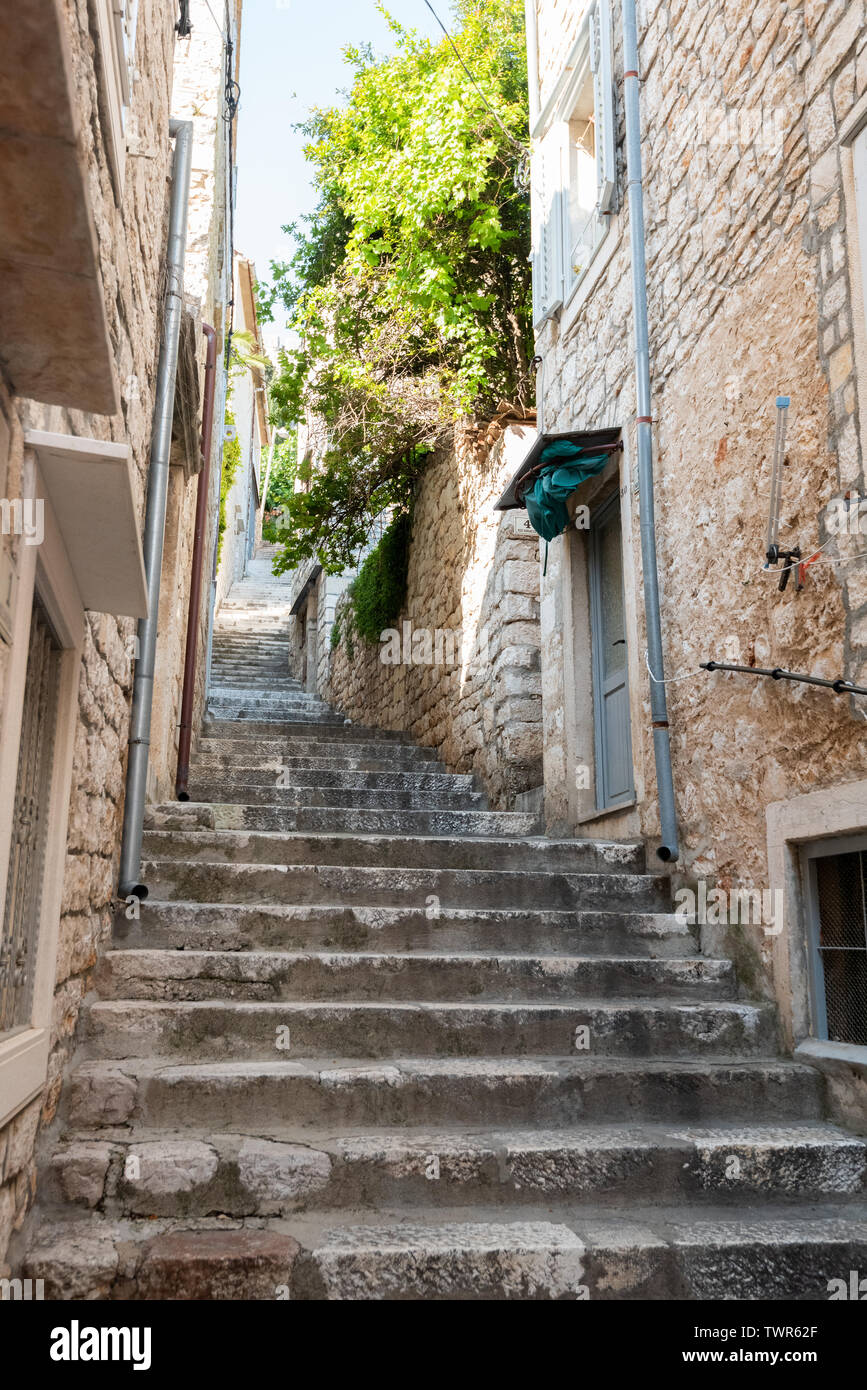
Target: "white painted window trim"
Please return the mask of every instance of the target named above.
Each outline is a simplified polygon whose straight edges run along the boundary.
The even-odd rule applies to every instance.
[[[533,326],[537,337],[550,317],[561,316],[565,308],[574,304],[583,287],[595,284],[601,272],[600,253],[608,247],[605,264],[610,260],[614,239],[609,225],[616,187],[615,110],[613,79],[613,44],[610,0],[594,0],[587,8],[578,34],[552,92],[540,112],[538,71],[531,72],[531,135],[534,145],[531,183],[533,298]],[[570,173],[568,124],[589,70],[593,75],[597,146],[597,209],[601,234],[580,274],[573,281],[570,273],[572,248],[569,188]],[[527,7],[528,48],[536,53],[536,6],[531,0]],[[580,294],[580,304],[585,302],[589,290]],[[574,322],[577,305],[568,322]]]
[[[839,1057],[845,1048],[855,1060],[859,1049],[853,1045],[827,1042],[812,1036],[812,1028],[805,892],[801,861],[801,846],[812,841],[855,835],[867,831],[867,779],[806,793],[767,805],[766,813],[769,886],[783,892],[783,917],[777,933],[767,938],[773,963],[774,987],[786,1044],[790,1050],[800,1045],[815,1059],[825,1053]]]
[[[104,133],[118,193],[123,189],[127,149],[127,121],[135,75],[134,62],[139,0],[94,0],[95,15],[101,58],[103,89],[108,126]]]
[[[0,902],[4,902],[13,824],[19,741],[24,699],[32,606],[37,587],[62,647],[53,769],[49,796],[41,913],[30,1025],[0,1038],[0,1127],[42,1091],[48,1075],[59,928],[66,860],[68,817],[78,705],[79,673],[84,637],[84,612],[59,529],[33,456],[26,459],[21,497],[43,501],[46,533],[40,546],[21,546],[13,642],[0,744]]]

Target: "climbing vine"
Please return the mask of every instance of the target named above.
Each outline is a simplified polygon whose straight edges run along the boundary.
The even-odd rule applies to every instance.
[[[272,411],[277,421],[313,420],[311,452],[316,461],[304,487],[289,498],[278,573],[316,554],[329,572],[350,567],[368,537],[372,520],[386,508],[407,511],[418,475],[430,450],[460,417],[486,418],[505,405],[528,403],[530,338],[529,203],[522,176],[528,123],[523,3],[519,0],[456,0],[454,44],[471,65],[481,96],[447,40],[431,43],[389,20],[397,51],[383,60],[364,47],[345,51],[354,74],[346,105],[315,110],[302,127],[320,201],[303,228],[290,227],[297,248],[289,263],[272,265],[273,283],[262,291],[262,309],[279,298],[288,310],[300,345],[282,354],[271,388]]]
[[[225,414],[226,432],[222,455],[218,534],[218,562],[221,557],[224,534],[227,523],[226,507],[227,499],[237,475],[241,462],[241,446],[234,417],[228,406]]]
[[[406,600],[411,522],[410,513],[400,513],[392,519],[379,541],[365,559],[358,574],[348,589],[348,601],[341,615],[341,623],[347,642],[347,652],[352,656],[349,644],[355,635],[369,644],[379,644],[381,632],[394,625]]]

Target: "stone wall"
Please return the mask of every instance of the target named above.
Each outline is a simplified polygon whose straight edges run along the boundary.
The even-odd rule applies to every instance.
[[[136,510],[143,527],[156,377],[164,302],[164,265],[172,146],[169,136],[169,113],[196,117],[196,161],[210,159],[215,175],[209,182],[198,165],[194,179],[191,282],[202,317],[216,325],[220,352],[223,332],[220,281],[221,213],[208,213],[207,197],[219,199],[224,128],[217,118],[219,63],[214,67],[213,43],[199,68],[195,50],[178,49],[194,74],[175,112],[171,100],[176,10],[159,0],[140,0],[128,151],[122,193],[115,190],[102,122],[95,19],[89,0],[67,0],[68,45],[78,103],[77,114],[98,241],[99,262],[122,407],[117,416],[98,416],[9,397],[0,381],[1,457],[8,450],[4,496],[20,496],[23,428],[33,428],[127,443],[131,449]],[[54,1120],[79,1013],[97,958],[110,939],[119,854],[136,621],[88,612],[81,663],[49,1067],[46,1088],[0,1130],[0,1271],[11,1234],[22,1225],[36,1189],[35,1148],[39,1132]],[[172,785],[186,618],[196,481],[174,466],[171,488],[157,680],[160,690],[151,780],[152,793],[163,796]],[[197,711],[203,703],[206,616],[201,615]],[[194,0],[199,36],[213,26],[202,0]],[[10,649],[0,640],[0,702]],[[14,555],[21,538],[0,536]],[[214,451],[219,460],[219,420]]]
[[[175,17],[159,0],[144,0],[139,9],[136,62],[146,79],[134,83],[133,114],[141,144],[127,159],[122,197],[116,199],[99,113],[98,71],[92,15],[87,0],[73,0],[67,5],[69,49],[78,99],[82,153],[89,171],[91,203],[98,235],[100,269],[122,400],[122,413],[109,418],[18,399],[13,437],[20,449],[20,426],[121,441],[131,445],[137,509],[143,518],[161,315],[170,147],[168,128]],[[110,935],[121,817],[135,621],[88,613],[81,670],[65,875],[57,962],[54,1024],[46,1090],[0,1131],[0,1262],[13,1229],[21,1225],[35,1190],[34,1146],[38,1129],[53,1120],[82,999],[99,952]]]
[[[864,549],[864,537],[832,540],[799,593],[762,573],[777,392],[792,397],[781,534],[810,555],[828,540],[826,504],[852,486],[865,492],[853,344],[853,312],[863,320],[863,303],[853,301],[852,237],[839,128],[867,87],[867,33],[861,0],[757,4],[739,0],[646,0],[640,7],[643,143],[660,584],[667,677],[697,672],[699,661],[737,652],[744,663],[864,681],[867,674],[867,596],[864,562],[828,563]],[[768,886],[765,811],[770,802],[807,789],[845,784],[865,774],[867,755],[863,709],[829,692],[743,676],[701,673],[668,687],[676,793],[682,836],[681,875],[727,886]],[[637,808],[594,822],[600,833],[658,835],[644,639],[635,454],[630,266],[623,147],[622,31],[615,5],[615,86],[618,97],[619,204],[600,252],[573,300],[540,334],[545,429],[557,430],[620,426],[627,444],[619,480],[624,536]],[[569,536],[552,546],[542,605],[545,696],[546,807],[549,827],[574,832],[581,826],[574,789],[575,766],[587,755],[587,730],[564,719],[572,673],[570,611],[581,545]],[[565,59],[572,31],[549,23],[557,5],[538,0],[542,91]],[[757,930],[727,941],[726,949],[740,952],[749,983],[767,988],[771,942]]]
[[[206,537],[213,537],[216,531],[222,449],[222,403],[225,390],[225,318],[231,287],[228,247],[226,166],[227,126],[223,118],[223,37],[210,15],[205,0],[191,0],[192,38],[176,43],[171,106],[174,118],[193,121],[193,148],[184,277],[185,302],[195,317],[200,380],[204,391],[206,346],[201,324],[210,324],[216,331],[216,382]],[[198,481],[177,464],[172,468],[167,509],[148,783],[148,798],[155,803],[174,798]],[[209,582],[214,555],[208,542],[203,557],[203,594],[200,606],[193,718],[194,730],[199,728],[204,710],[207,661]]]
[[[334,652],[321,631],[319,645],[331,662],[326,697],[358,723],[407,731],[420,744],[435,747],[449,770],[476,773],[483,779],[494,807],[511,807],[517,794],[537,786],[541,779],[541,697],[539,667],[538,536],[515,526],[522,513],[495,513],[493,506],[534,438],[533,426],[510,426],[503,437],[486,452],[464,437],[455,449],[438,452],[421,477],[414,508],[407,599],[396,625],[401,653],[397,664],[386,664],[382,658],[396,652],[393,643],[371,648],[357,638],[350,656],[344,636]],[[337,605],[338,627],[346,627],[344,598]]]

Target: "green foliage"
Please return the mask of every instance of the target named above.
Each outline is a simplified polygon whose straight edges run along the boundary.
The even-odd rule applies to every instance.
[[[297,434],[293,431],[287,439],[276,438],[273,462],[269,478],[268,493],[265,503],[266,510],[271,510],[286,505],[294,494],[297,465]]]
[[[330,640],[330,647],[332,651],[336,650],[340,643],[341,639],[341,627],[339,619],[335,619],[331,629]]]
[[[394,625],[406,599],[411,519],[409,513],[402,513],[394,517],[378,543],[365,560],[349,591],[350,601],[347,617],[347,631],[352,631],[367,643],[378,644],[383,631]]]
[[[236,430],[234,438],[224,440],[221,471],[218,540],[218,563],[221,556],[224,533],[227,525],[226,508],[227,499],[236,477],[241,463],[241,444]],[[225,419],[227,429],[237,425],[231,410],[226,408]]]
[[[426,454],[458,417],[491,415],[502,402],[528,403],[530,343],[529,199],[515,181],[528,123],[523,5],[520,0],[457,0],[455,42],[511,139],[494,119],[446,40],[434,44],[390,22],[398,46],[393,56],[378,60],[366,47],[345,52],[354,74],[346,106],[315,110],[303,127],[320,203],[304,229],[290,228],[298,247],[289,264],[273,264],[274,286],[261,294],[266,306],[279,297],[289,312],[301,346],[282,355],[271,389],[272,413],[285,424],[306,413],[323,426],[310,488],[289,498],[283,569],[315,555],[332,572],[352,564],[375,516],[386,506],[406,510]]]

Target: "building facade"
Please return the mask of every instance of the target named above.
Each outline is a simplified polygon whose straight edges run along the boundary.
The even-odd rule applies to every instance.
[[[867,686],[867,530],[863,403],[867,379],[864,258],[867,244],[867,30],[861,0],[757,5],[734,0],[642,0],[637,9],[645,235],[641,249],[630,238],[630,200],[638,170],[625,159],[624,10],[615,0],[527,0],[533,157],[534,299],[540,433],[606,432],[623,447],[569,499],[574,522],[550,547],[541,593],[545,821],[549,833],[645,839],[653,856],[660,835],[650,681],[665,679],[679,847],[672,873],[710,954],[731,954],[752,991],[777,995],[785,1037],[830,1067],[862,1066],[867,1053],[867,939],[859,888],[867,859],[867,700],[828,688],[751,673],[778,670]],[[650,669],[641,555],[642,500],[638,474],[634,267],[641,278],[641,251],[646,262],[656,533],[664,670]],[[779,558],[769,567],[766,557],[779,398],[789,398],[785,444],[780,443]],[[748,669],[729,673],[701,669],[709,660]]]
[[[4,912],[0,950],[0,1261],[34,1198],[36,1139],[55,1114],[81,1003],[115,912],[132,691],[139,646],[136,623],[148,615],[148,584],[142,541],[154,436],[158,369],[167,297],[167,235],[178,122],[191,122],[191,177],[164,535],[148,784],[153,797],[163,796],[175,777],[194,531],[208,370],[218,376],[207,501],[207,533],[216,528],[225,372],[221,368],[230,313],[232,260],[228,210],[232,112],[225,112],[226,78],[236,78],[241,0],[215,6],[166,4],[161,0],[38,0],[0,14],[2,165],[0,260],[4,305],[0,345],[0,568],[0,899]],[[202,607],[195,683],[195,720],[203,708],[208,610]]]

